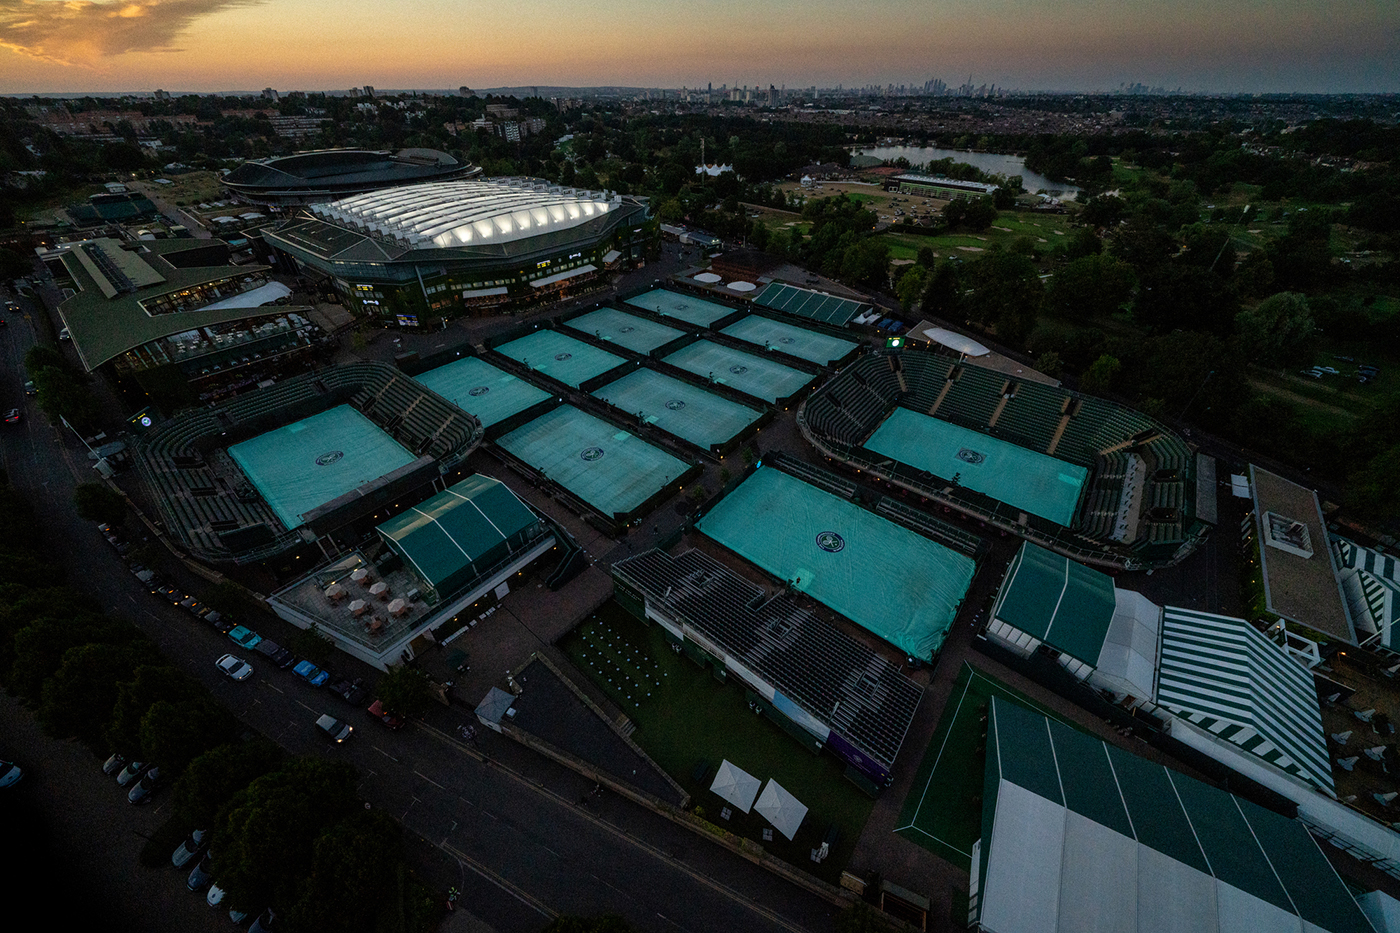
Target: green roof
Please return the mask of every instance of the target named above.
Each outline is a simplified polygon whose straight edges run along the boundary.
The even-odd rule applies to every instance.
[[[845,326],[865,309],[870,307],[869,303],[830,295],[777,282],[771,282],[753,298],[755,304],[798,316],[804,317],[838,326]]]
[[[536,536],[541,521],[501,481],[475,474],[377,527],[385,542],[408,563],[420,578],[441,596],[448,595],[493,566],[521,544]]]
[[[990,700],[986,767],[990,793],[984,791],[984,832],[981,851],[979,921],[1000,931],[1090,929],[1083,919],[1094,916],[1093,929],[1133,928],[1148,932],[1189,929],[1275,929],[1282,918],[1302,918],[1309,929],[1359,933],[1371,929],[1352,896],[1303,824],[1214,787],[1147,761],[997,696]],[[1238,892],[1227,902],[1213,896],[1220,882]]]
[[[1114,612],[1116,603],[1115,588],[1111,577],[1027,541],[1013,560],[1001,589],[993,617],[1042,641],[1053,648],[1091,665],[1097,664]]]
[[[151,315],[139,304],[143,300],[225,278],[267,272],[268,265],[178,267],[160,258],[164,255],[205,247],[209,241],[174,239],[141,242],[142,254],[118,257],[127,261],[139,258],[140,266],[153,273],[138,280],[126,275],[139,288],[107,297],[103,286],[111,287],[91,274],[85,263],[77,261],[76,246],[68,251],[74,260],[63,263],[80,290],[61,304],[59,310],[85,368],[90,372],[121,354],[158,339],[202,327],[305,309],[299,306],[228,307]]]

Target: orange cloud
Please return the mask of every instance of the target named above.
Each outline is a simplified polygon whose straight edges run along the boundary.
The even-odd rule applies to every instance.
[[[259,4],[266,0],[120,0],[116,2],[95,2],[91,0],[0,0],[0,46],[30,57],[62,65],[76,65],[104,71],[102,60],[131,52],[180,52],[172,43],[191,23],[222,10]]]

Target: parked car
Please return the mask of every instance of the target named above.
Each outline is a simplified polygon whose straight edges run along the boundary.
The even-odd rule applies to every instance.
[[[206,897],[206,903],[211,907],[219,907],[225,896],[225,891],[216,883],[211,885]]]
[[[207,851],[191,872],[187,879],[187,887],[192,893],[201,890],[211,882],[210,870],[212,865],[213,855],[212,851]]]
[[[367,708],[367,712],[391,730],[398,730],[406,724],[404,718],[386,709],[383,705],[381,700],[377,699]]]
[[[253,649],[263,639],[258,634],[247,628],[240,625],[228,631],[228,636],[237,644],[244,648]]]
[[[5,411],[4,417],[4,421],[11,424],[20,422],[22,419],[22,413],[20,409],[16,408],[12,408]]]
[[[114,753],[102,764],[102,773],[109,776],[115,773],[125,766],[127,762],[125,758],[119,754]]]
[[[0,788],[6,788],[12,786],[18,782],[23,776],[23,771],[15,762],[0,760]]]
[[[329,680],[330,676],[328,672],[317,667],[309,661],[301,661],[294,666],[293,671],[297,676],[305,680],[313,687],[321,687]]]
[[[227,634],[239,625],[236,620],[231,617],[214,610],[209,610],[205,607],[206,611],[200,617],[218,631]]]
[[[341,679],[328,684],[329,691],[340,697],[352,706],[359,707],[369,694],[357,680]]]
[[[248,679],[254,672],[252,666],[246,662],[230,654],[225,654],[216,661],[216,667],[229,678],[239,682]]]
[[[338,744],[346,740],[353,733],[353,728],[341,721],[327,714],[323,714],[316,721],[316,727]]]
[[[279,669],[285,669],[293,664],[296,659],[292,652],[269,639],[264,638],[255,646],[254,650],[269,658]]]
[[[153,767],[132,787],[128,794],[128,801],[133,804],[141,804],[149,802],[150,796],[163,784],[163,776],[159,767]]]
[[[201,615],[200,610],[203,606],[193,596],[187,596],[179,602],[178,605],[192,614],[198,617]]]
[[[27,380],[24,384],[24,393],[28,396],[33,396],[37,395],[37,388],[35,384],[32,380]]]
[[[195,830],[188,836],[174,852],[171,860],[174,867],[182,868],[198,855],[205,846],[208,834],[206,830]]]
[[[258,917],[249,928],[249,933],[273,933],[276,916],[275,912],[269,908],[262,913]]]
[[[138,779],[145,771],[147,766],[146,763],[138,761],[132,761],[117,775],[117,784],[122,787],[126,787]]]
[[[167,600],[173,605],[177,605],[186,597],[183,593],[171,586],[166,585],[160,587],[157,591],[159,595]]]

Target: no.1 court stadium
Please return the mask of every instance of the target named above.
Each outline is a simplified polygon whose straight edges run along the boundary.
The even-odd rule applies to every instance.
[[[288,530],[303,525],[303,515],[359,487],[414,462],[414,456],[361,413],[348,405],[341,405],[230,447],[227,451]]]
[[[828,606],[912,656],[928,659],[941,647],[974,575],[975,561],[856,505],[774,468],[760,468],[723,499],[697,525],[700,531],[759,567]]]
[[[562,487],[607,518],[624,522],[672,485],[682,483],[695,468],[626,431],[569,405],[562,405],[498,439],[498,446]]]
[[[1085,468],[940,419],[897,406],[864,444],[867,450],[904,463],[1064,526],[1071,526],[1088,473]]]

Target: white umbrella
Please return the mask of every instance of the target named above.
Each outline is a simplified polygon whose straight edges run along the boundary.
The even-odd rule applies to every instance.
[[[761,781],[726,760],[723,760],[710,789],[725,800],[745,813],[749,812],[761,786]]]
[[[754,810],[764,817],[780,832],[792,841],[809,809],[774,780],[770,779],[754,805]]]

